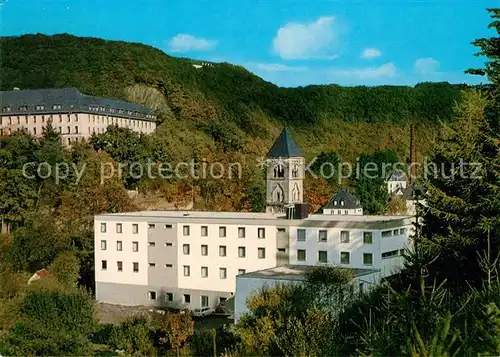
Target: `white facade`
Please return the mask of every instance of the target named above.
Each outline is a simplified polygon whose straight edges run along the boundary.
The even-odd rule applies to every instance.
[[[343,209],[345,208],[324,208],[323,210],[323,214],[328,215],[363,215],[363,208]]]

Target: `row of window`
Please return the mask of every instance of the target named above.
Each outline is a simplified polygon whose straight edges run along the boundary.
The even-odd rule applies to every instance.
[[[20,125],[21,123],[21,118],[22,117],[18,116],[16,118],[10,117],[8,117],[0,118],[0,124],[5,125],[10,124],[8,125],[16,124]],[[55,116],[53,115],[47,115],[47,121],[53,121]],[[29,116],[24,116],[24,124],[29,124]],[[33,124],[37,124],[37,116],[33,114]],[[41,124],[45,123],[45,119],[46,119],[45,115],[41,115]],[[63,121],[63,115],[59,113],[58,117],[61,124]],[[71,122],[71,114],[67,114],[66,116],[67,118],[67,122]],[[74,114],[75,122],[78,122],[79,118],[78,119],[78,114]]]
[[[114,125],[112,124],[129,127],[146,128],[152,129],[154,124],[151,122],[147,122],[140,120],[132,120],[125,118],[108,117],[91,115],[92,123],[98,125],[100,124],[105,125]]]
[[[407,230],[406,228],[401,228],[399,229],[390,230],[386,231],[382,231],[381,237],[387,237],[406,234]],[[318,230],[318,242],[328,242],[328,230]],[[373,244],[373,232],[363,232],[363,244]],[[340,231],[340,243],[349,243],[350,239],[350,231]],[[306,241],[306,229],[297,229],[297,241]]]
[[[132,244],[132,251],[134,252],[138,252],[139,250],[139,245],[138,241],[133,241]],[[116,250],[118,251],[122,251],[123,249],[123,245],[122,241],[117,241],[116,244]],[[100,244],[101,246],[101,250],[107,250],[107,241],[105,240],[101,240]]]
[[[381,236],[384,238],[394,236],[406,234],[407,230],[407,228],[399,228],[401,229],[396,229],[383,231],[381,232]]]
[[[209,305],[209,296],[203,295],[200,297],[201,303],[201,307],[208,307]],[[189,294],[182,294],[182,299],[183,303],[190,304],[191,302],[191,295]],[[173,302],[174,300],[174,294],[172,293],[167,293],[169,292],[165,293],[165,302]],[[150,291],[149,290],[148,295],[149,300],[157,300],[157,295],[156,291]],[[219,305],[228,299],[225,297],[219,297]]]
[[[403,255],[404,249],[396,250],[388,252],[381,253],[381,258],[384,259],[393,257]],[[328,252],[320,250],[317,255],[317,259],[318,263],[328,263]],[[340,264],[350,264],[350,252],[340,252]],[[363,253],[363,265],[373,265],[373,253]],[[307,257],[307,252],[303,249],[297,249],[297,261],[306,261]]]
[[[261,247],[257,248],[257,255],[259,259],[265,259],[266,257],[266,251],[264,247]],[[219,245],[219,256],[222,257],[226,257],[227,255],[227,247],[223,245]],[[242,246],[238,247],[238,257],[241,258],[245,258],[246,256],[246,247]],[[201,245],[201,255],[204,256],[208,256],[209,252],[208,245]],[[190,255],[190,245],[188,244],[184,244],[183,247],[183,251],[184,255]]]

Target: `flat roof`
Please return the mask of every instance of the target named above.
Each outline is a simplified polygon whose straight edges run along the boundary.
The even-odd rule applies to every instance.
[[[305,271],[318,266],[300,265],[283,265],[275,267],[256,271],[243,274],[236,276],[239,278],[263,278],[261,279],[271,278],[277,280],[295,280],[299,281],[305,279]],[[379,272],[379,270],[369,269],[358,269],[352,268],[338,267],[338,269],[344,270],[352,272],[354,277],[357,277],[365,275]]]
[[[317,214],[313,214],[302,220],[287,220],[283,214],[262,213],[242,212],[218,212],[196,211],[139,211],[137,212],[131,212],[115,213],[98,215],[95,217],[130,217],[159,218],[186,219],[184,220],[201,219],[219,220],[217,219],[232,220],[250,219],[261,220],[280,220],[293,222],[294,221],[320,221],[343,222],[381,222],[401,220],[413,217],[407,216],[361,215],[339,215]]]

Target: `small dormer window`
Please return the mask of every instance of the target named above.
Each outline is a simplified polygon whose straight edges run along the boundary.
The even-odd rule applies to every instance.
[[[333,202],[334,206],[337,206],[337,201],[336,200]]]
[[[5,106],[4,108],[3,106],[3,111],[6,112],[10,112],[11,110],[10,106]]]
[[[27,111],[27,106],[21,106],[20,109],[20,111]]]
[[[342,201],[344,200],[340,201],[340,205],[343,206],[344,206],[344,201]]]

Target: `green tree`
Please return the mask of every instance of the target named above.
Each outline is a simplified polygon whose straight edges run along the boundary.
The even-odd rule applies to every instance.
[[[79,279],[80,264],[78,259],[72,251],[66,251],[56,256],[53,262],[49,268],[49,272],[55,276],[60,282],[66,286],[71,287],[75,287]]]

